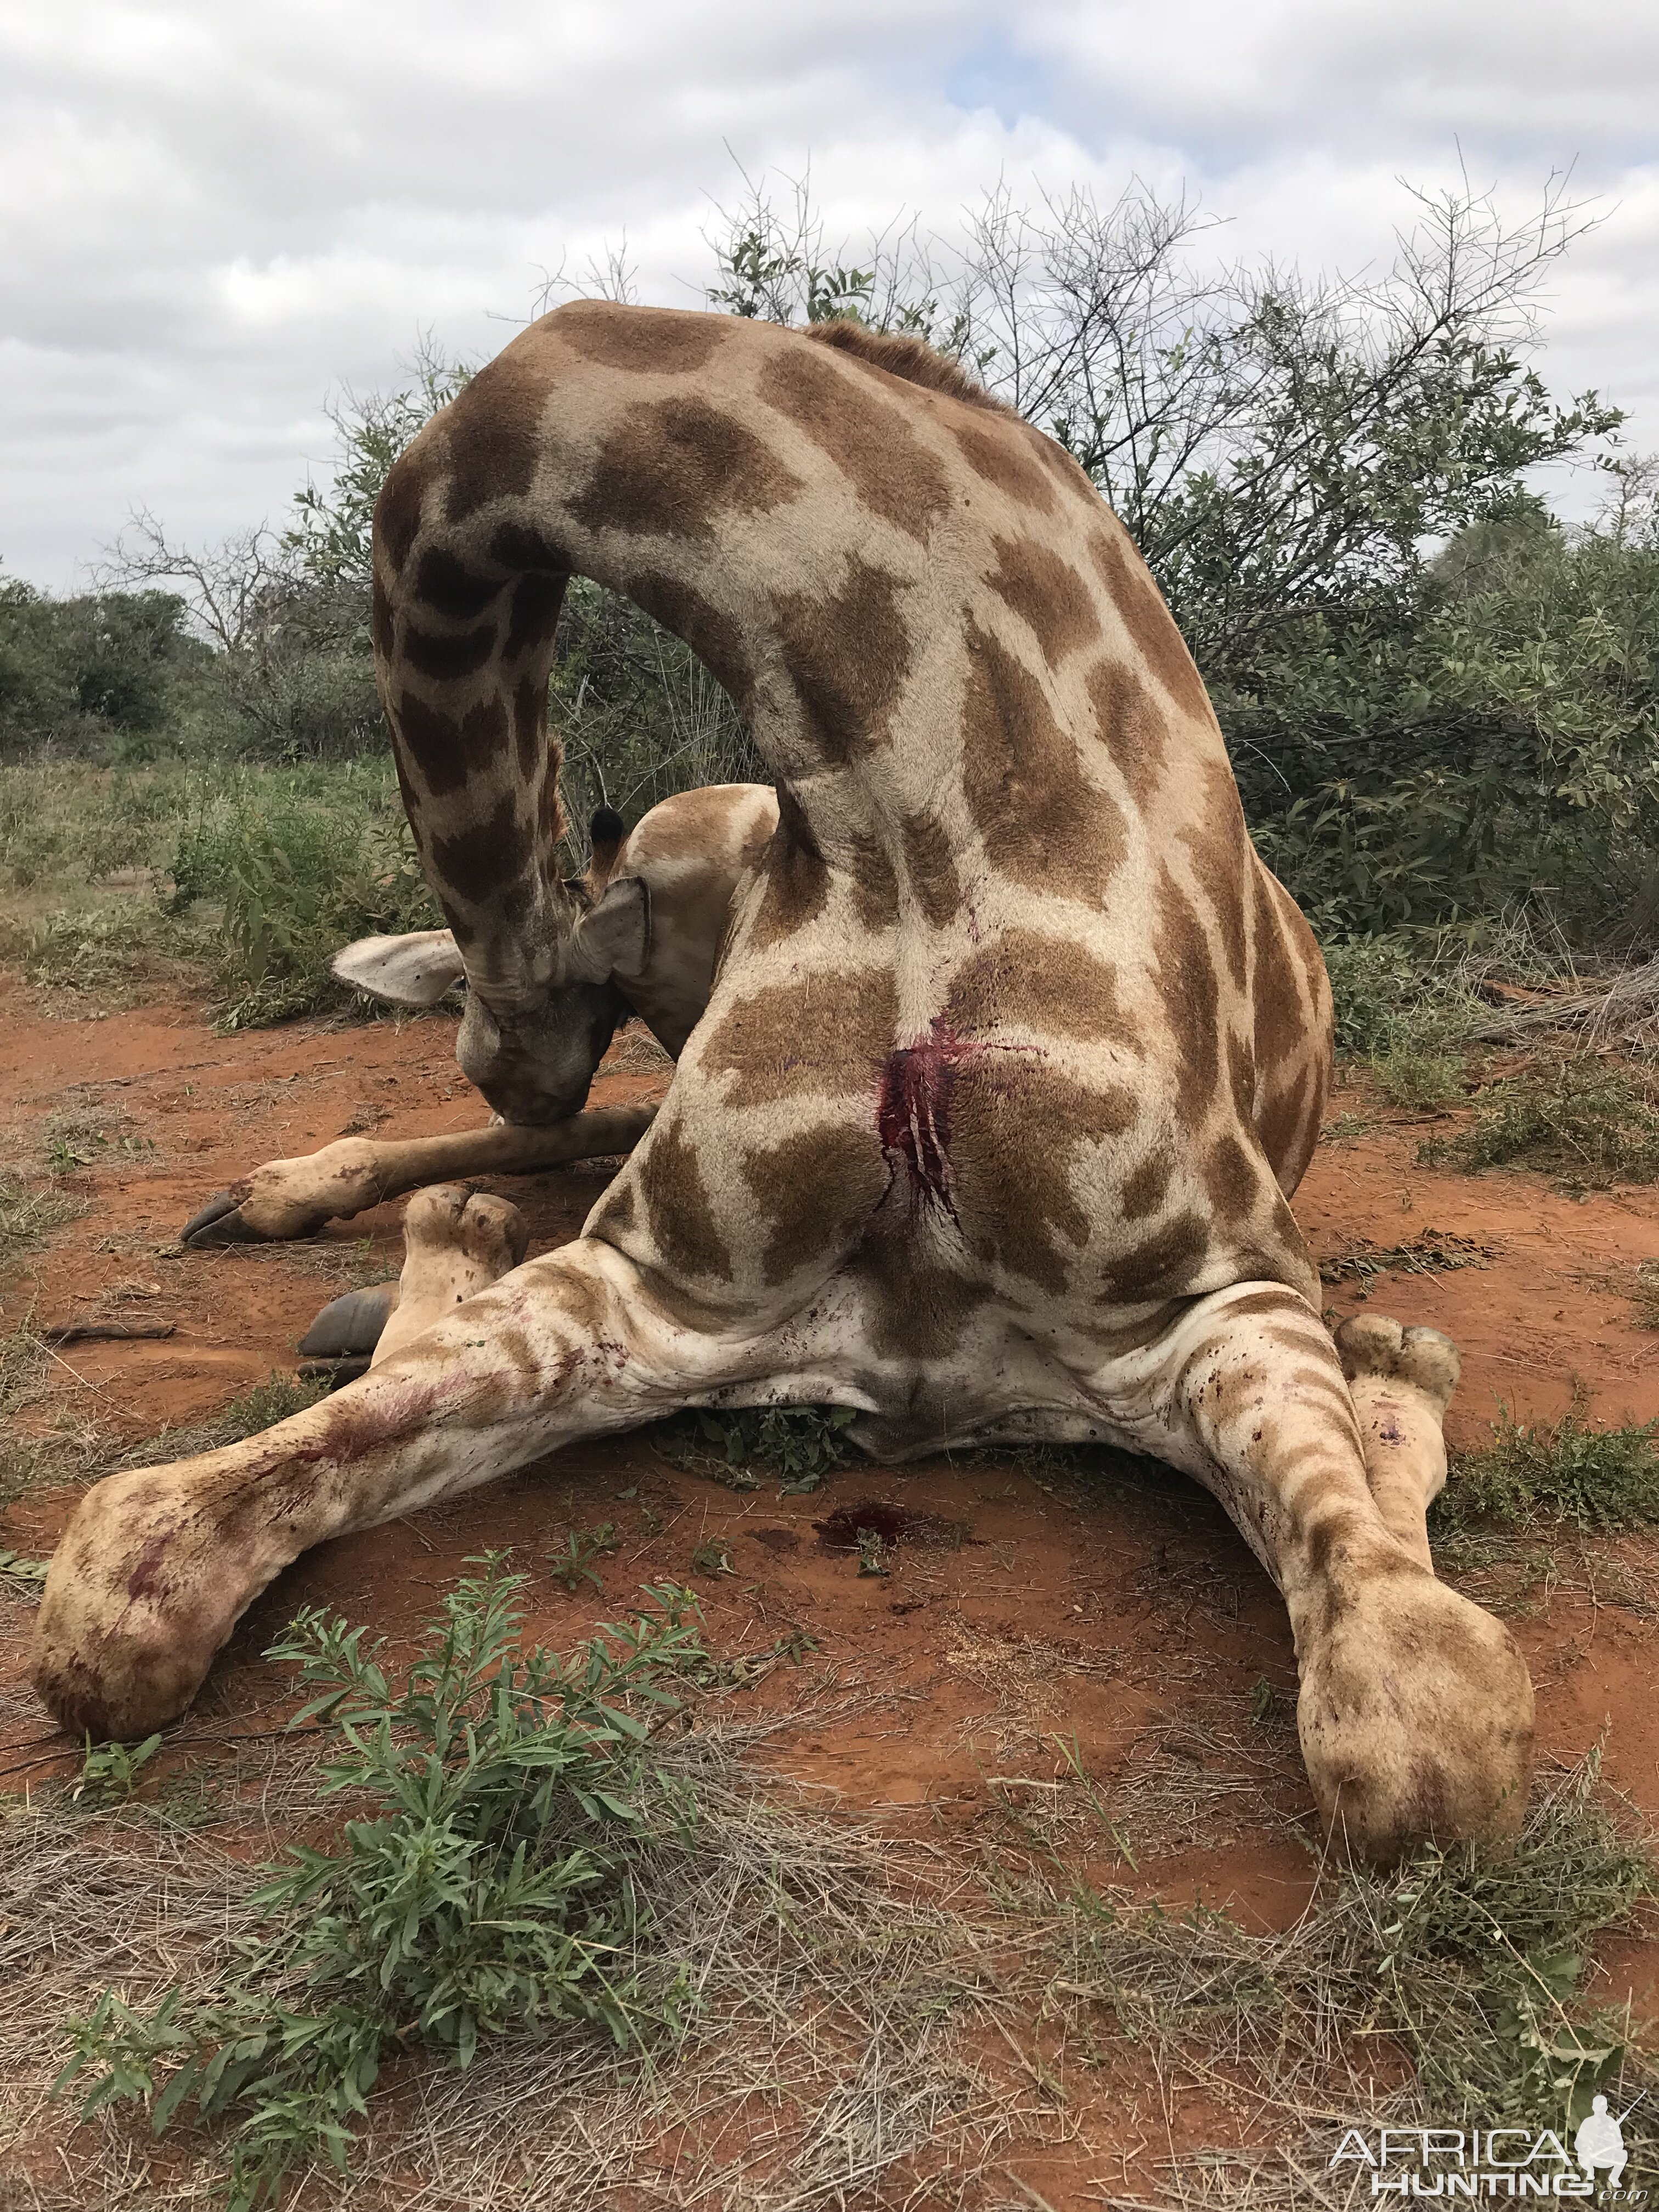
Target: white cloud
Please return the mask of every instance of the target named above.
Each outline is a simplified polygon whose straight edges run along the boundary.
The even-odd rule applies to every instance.
[[[1564,390],[1594,382],[1638,409],[1637,441],[1659,444],[1659,152],[1652,142],[1659,20],[1633,0],[1559,9],[1518,0],[1168,0],[1160,9],[1086,0],[1016,8],[1000,0],[802,0],[791,10],[751,0],[246,0],[233,10],[208,0],[0,0],[0,548],[9,568],[62,587],[141,502],[180,534],[211,537],[280,509],[330,443],[320,404],[331,387],[387,383],[422,327],[453,350],[493,352],[532,304],[538,266],[584,260],[625,232],[648,295],[681,303],[706,270],[709,203],[741,189],[724,144],[751,170],[811,167],[830,227],[855,234],[906,204],[942,228],[997,174],[1118,187],[1129,173],[1197,184],[1239,248],[1349,266],[1387,251],[1401,171],[1434,184],[1455,173],[1457,139],[1477,180],[1497,179],[1517,208],[1576,155],[1582,184],[1622,204],[1559,274],[1547,374]]]

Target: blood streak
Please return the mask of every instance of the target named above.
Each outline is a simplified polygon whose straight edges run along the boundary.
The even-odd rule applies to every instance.
[[[894,1048],[883,1064],[877,1109],[877,1130],[890,1167],[896,1171],[900,1163],[908,1170],[913,1190],[956,1218],[949,1154],[952,1097],[959,1064],[987,1048],[980,1041],[960,1037],[940,1016],[934,1018],[927,1036],[912,1045]]]

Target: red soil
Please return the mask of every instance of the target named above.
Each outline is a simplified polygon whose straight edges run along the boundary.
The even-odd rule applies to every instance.
[[[258,1653],[301,1603],[324,1601],[397,1636],[424,1617],[471,1553],[510,1544],[532,1566],[572,1528],[614,1520],[626,1541],[604,1568],[607,1593],[572,1595],[537,1571],[532,1633],[567,1646],[645,1582],[670,1576],[699,1588],[717,1649],[756,1650],[798,1626],[817,1643],[811,1665],[880,1693],[860,1718],[782,1739],[788,1769],[967,1852],[1001,1827],[1000,1776],[1049,1784],[1064,1772],[1060,1736],[1109,1784],[1136,1753],[1172,1771],[1213,1762],[1207,1731],[1252,1741],[1251,1694],[1262,1680],[1293,1695],[1293,1656],[1282,1605],[1217,1507],[1173,1474],[1081,1484],[990,1460],[845,1469],[817,1496],[738,1495],[670,1466],[647,1433],[578,1447],[477,1495],[311,1553],[253,1607],[185,1729],[234,1726],[273,1694]],[[14,1158],[40,1163],[46,1117],[74,1113],[92,1133],[73,1183],[89,1209],[3,1287],[5,1327],[71,1323],[120,1281],[156,1287],[122,1310],[176,1322],[167,1340],[81,1344],[66,1350],[25,1425],[39,1431],[67,1413],[135,1440],[204,1417],[294,1359],[296,1340],[346,1274],[319,1271],[318,1250],[398,1265],[398,1206],[333,1226],[314,1245],[184,1255],[171,1248],[185,1219],[212,1194],[264,1158],[307,1152],[366,1121],[415,1135],[476,1124],[482,1108],[453,1065],[453,1020],[440,1016],[346,1026],[315,1022],[222,1038],[186,1003],[92,1017],[0,981],[0,1074]],[[1636,1328],[1630,1297],[1637,1263],[1659,1256],[1659,1194],[1621,1192],[1573,1201],[1524,1174],[1468,1179],[1414,1164],[1422,1127],[1397,1115],[1352,1144],[1322,1146],[1296,1206],[1316,1255],[1401,1244],[1432,1227],[1491,1247],[1489,1263],[1443,1275],[1378,1280],[1370,1304],[1447,1330],[1463,1348],[1465,1380],[1448,1425],[1455,1442],[1474,1443],[1502,1401],[1518,1415],[1557,1415],[1580,1393],[1598,1422],[1659,1416],[1659,1339]],[[1569,1760],[1604,1735],[1607,1778],[1659,1821],[1658,1620],[1560,1592],[1515,1621],[1538,1688],[1540,1753]],[[1261,1797],[1234,1796],[1193,1836],[1176,1820],[1107,1875],[1168,1899],[1228,1903],[1247,1920],[1285,1925],[1308,1897],[1314,1862],[1283,1819],[1306,1811],[1306,1790],[1287,1730],[1259,1730]],[[1135,2160],[1236,2125],[1188,2098],[1175,2113],[1127,2081],[1090,2099],[1089,2149],[1030,2148],[1010,2161],[1033,2203],[1079,2207],[1105,2185],[1141,2192]],[[73,1756],[26,1689],[27,1609],[0,1605],[0,1788],[62,1771]],[[860,1576],[853,1553],[825,1548],[815,1525],[836,1507],[870,1501],[966,1525],[960,1547],[902,1543],[890,1577]],[[530,1218],[532,1253],[572,1237],[604,1184],[592,1167],[500,1183]],[[0,1514],[0,1547],[44,1553],[64,1528],[76,1492],[31,1491]],[[1659,2004],[1659,1943],[1628,1942],[1608,1955],[1613,1994]],[[606,1072],[595,1104],[651,1095],[655,1078]],[[694,1571],[691,1553],[711,1537],[728,1540],[735,1576]],[[790,1672],[780,1668],[755,1695],[787,1700]],[[1659,1562],[1659,1539],[1628,1540],[1632,1559]],[[1328,1294],[1340,1314],[1360,1303],[1351,1281]]]

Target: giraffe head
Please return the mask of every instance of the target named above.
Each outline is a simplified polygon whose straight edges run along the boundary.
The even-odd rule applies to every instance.
[[[544,956],[552,972],[527,1003],[505,1003],[473,978],[457,1042],[457,1058],[463,1073],[507,1121],[525,1126],[556,1121],[580,1112],[615,1030],[630,1012],[620,981],[644,969],[651,949],[650,896],[643,878],[630,875],[606,881],[621,842],[622,823],[605,808],[595,817],[594,860],[585,878],[561,884],[544,917],[553,924]]]

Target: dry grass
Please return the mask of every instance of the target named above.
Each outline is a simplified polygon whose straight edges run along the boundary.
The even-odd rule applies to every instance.
[[[1659,1052],[1659,957],[1626,969],[1609,981],[1559,989],[1538,1004],[1514,1006],[1480,1026],[1476,1035],[1492,1042],[1506,1042],[1545,1030],[1576,1031],[1591,1048],[1618,1047],[1632,1052]]]
[[[538,2042],[485,2046],[467,2071],[412,2058],[382,2087],[349,2184],[330,2183],[326,2202],[422,2212],[461,2206],[587,2212],[634,2187],[645,2203],[775,2212],[840,2203],[890,2176],[896,2203],[951,2203],[1030,2112],[997,2093],[969,2056],[967,2029],[996,1998],[985,1929],[964,1915],[939,1863],[909,1853],[901,1875],[881,1837],[799,1790],[758,1775],[753,1756],[783,1722],[714,1717],[663,1744],[665,1764],[696,1793],[702,1820],[690,1838],[660,1847],[638,1875],[650,1905],[652,1954],[686,1960],[701,2002],[687,2040],[653,2054],[621,2056],[594,2031],[571,2027]],[[0,2027],[0,2157],[33,2174],[15,2202],[38,2208],[178,2207],[210,2201],[217,2167],[211,2144],[189,2137],[159,2162],[143,2124],[105,2114],[76,2130],[65,2163],[49,2147],[70,2138],[74,2115],[46,2098],[64,2050],[58,2027],[114,1979],[142,2002],[176,1982],[210,1992],[234,1966],[258,1857],[318,1818],[310,1775],[283,1744],[249,1796],[219,1793],[218,1825],[178,1826],[168,1800],[89,1818],[58,1796],[0,1816],[0,1976],[9,1998]]]

